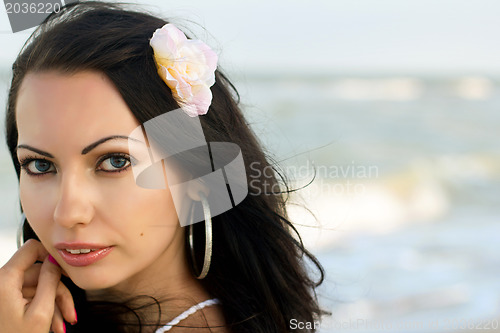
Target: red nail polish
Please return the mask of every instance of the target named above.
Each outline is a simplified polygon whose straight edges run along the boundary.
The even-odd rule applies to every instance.
[[[63,323],[63,327],[64,333],[66,333],[66,326],[64,322]]]
[[[54,258],[49,254],[48,259],[50,262],[59,267],[60,267],[60,266]]]

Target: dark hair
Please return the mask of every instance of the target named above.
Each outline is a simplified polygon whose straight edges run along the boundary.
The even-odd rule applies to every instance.
[[[285,206],[288,188],[285,180],[269,162],[258,141],[246,122],[239,107],[239,94],[221,70],[216,70],[216,82],[211,88],[213,99],[208,113],[199,118],[207,141],[232,142],[241,148],[248,179],[254,181],[246,198],[234,208],[213,218],[213,255],[209,275],[201,281],[206,290],[221,301],[224,317],[232,332],[288,332],[291,319],[304,322],[317,322],[325,312],[320,309],[315,290],[323,281],[324,271],[317,259],[305,249],[298,233],[287,217]],[[73,73],[84,70],[91,70],[103,73],[113,82],[137,120],[143,123],[169,110],[178,108],[170,90],[158,75],[149,41],[154,31],[165,24],[165,20],[115,4],[91,1],[67,5],[59,13],[50,15],[36,30],[27,42],[13,65],[13,77],[9,93],[6,120],[7,142],[18,177],[21,169],[16,156],[18,134],[15,113],[19,88],[26,74],[31,72],[54,71]],[[74,297],[79,317],[78,325],[67,329],[76,332],[122,332],[134,326],[140,331],[145,319],[138,315],[136,323],[126,328],[120,318],[121,314],[128,311],[140,313],[131,303],[121,304],[86,301],[85,293],[69,280],[64,279]],[[26,220],[24,226],[24,238],[38,238]],[[309,267],[315,267],[318,273],[317,280],[310,276]],[[203,223],[195,225],[195,233],[203,234]],[[277,193],[268,190],[275,189],[276,185],[284,191]],[[271,168],[276,172],[272,175],[262,170]],[[159,307],[158,300],[151,302]],[[205,246],[194,246],[200,250]]]

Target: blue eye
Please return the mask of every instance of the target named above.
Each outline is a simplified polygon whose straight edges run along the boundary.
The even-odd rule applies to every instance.
[[[51,164],[48,161],[44,160],[35,160],[34,163],[35,168],[39,171],[43,173],[43,172],[47,172],[50,168]]]
[[[33,175],[41,175],[55,171],[55,169],[52,163],[46,160],[42,159],[41,159],[28,158],[23,161],[20,161],[21,166],[28,174]]]
[[[121,157],[111,157],[110,160],[111,165],[116,168],[120,168],[124,167],[127,162],[127,161],[125,158]]]
[[[112,156],[108,157],[105,159],[100,163],[100,170],[102,170],[108,172],[117,172],[122,171],[130,166],[130,160],[128,157],[120,155],[115,155],[117,156]]]

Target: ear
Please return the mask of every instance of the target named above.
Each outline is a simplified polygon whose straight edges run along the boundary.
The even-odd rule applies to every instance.
[[[208,186],[204,183],[200,181],[195,181],[197,182],[190,182],[187,189],[187,194],[191,200],[196,201],[201,201],[201,199],[199,193],[201,192],[206,195],[205,196],[207,198],[210,192]]]

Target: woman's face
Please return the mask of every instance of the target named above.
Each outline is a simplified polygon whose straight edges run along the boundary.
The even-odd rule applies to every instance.
[[[80,72],[72,75],[53,72],[29,73],[25,78],[18,93],[16,115],[19,134],[17,156],[22,165],[20,180],[20,196],[23,209],[30,224],[50,254],[57,260],[68,275],[79,287],[89,290],[112,288],[123,289],[140,288],[152,283],[152,279],[161,275],[165,279],[165,274],[179,277],[188,272],[184,258],[184,238],[168,186],[166,190],[143,189],[135,184],[130,160],[138,157],[129,155],[127,137],[139,124],[115,87],[104,74],[93,72]]]

